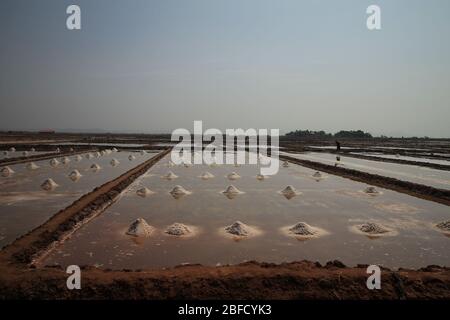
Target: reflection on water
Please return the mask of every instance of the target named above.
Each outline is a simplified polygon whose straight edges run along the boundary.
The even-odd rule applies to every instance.
[[[167,165],[170,158],[166,157],[135,182],[121,199],[100,216],[81,229],[47,259],[46,264],[60,264],[95,265],[113,269],[130,268],[164,267],[187,263],[199,263],[207,265],[233,264],[248,260],[279,262],[306,259],[323,262],[337,258],[350,266],[359,263],[379,264],[391,267],[418,267],[431,264],[450,265],[450,239],[432,228],[432,223],[448,219],[448,207],[384,189],[381,195],[373,196],[364,194],[367,185],[331,175],[317,182],[313,178],[314,171],[295,165],[280,169],[278,174],[263,180],[256,179],[258,166],[244,165],[237,168],[231,165],[211,166],[197,165],[189,167]],[[348,227],[369,221],[380,223],[398,231],[397,236],[372,239],[350,231]],[[299,221],[326,231],[326,235],[308,240],[287,236],[280,231],[283,227],[295,225]],[[232,225],[236,220],[261,230],[261,236],[235,241],[223,235],[223,228]],[[156,230],[149,238],[139,239],[125,234],[128,227],[136,218],[143,218]],[[175,222],[197,227],[199,231],[195,237],[183,238],[167,235],[163,230]],[[234,170],[241,178],[233,181],[233,185],[244,193],[230,200],[221,193],[231,182],[225,177]],[[175,199],[168,193],[178,184],[192,193],[188,196]],[[278,192],[290,184],[300,193],[289,200]],[[144,198],[137,195],[136,190],[146,187],[155,192]],[[174,181],[160,178],[171,170],[179,177]],[[215,177],[205,180],[200,177],[206,171],[211,172]],[[404,208],[415,208],[413,212],[389,209],[397,206]]]
[[[0,177],[0,248],[13,240],[41,224],[61,209],[69,205],[83,194],[91,191],[96,187],[116,177],[142,162],[154,156],[155,153],[143,155],[136,154],[136,160],[128,161],[129,152],[118,152],[87,160],[83,155],[82,161],[76,161],[76,156],[68,157],[71,161],[63,165],[60,158],[56,158],[60,162],[58,166],[51,168],[50,159],[35,162],[40,168],[33,170],[26,169],[26,163],[9,166],[16,172],[8,178]],[[44,191],[41,186],[47,178],[51,178],[58,186],[51,191]],[[89,168],[93,163],[98,163],[102,169],[93,173]],[[81,176],[73,180],[68,175],[77,169]],[[109,164],[112,158],[117,158],[120,162],[119,166],[114,167]]]

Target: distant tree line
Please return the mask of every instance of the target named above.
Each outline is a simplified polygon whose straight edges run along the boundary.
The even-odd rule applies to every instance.
[[[334,134],[323,131],[301,130],[297,130],[289,132],[285,135],[289,137],[308,138],[316,139],[333,138],[372,138],[372,135],[370,133],[359,130],[342,130]]]

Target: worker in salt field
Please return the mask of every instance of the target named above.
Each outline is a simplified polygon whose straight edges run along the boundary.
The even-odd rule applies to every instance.
[[[339,152],[341,148],[340,141],[339,143],[336,139],[335,144],[336,142],[336,151]]]

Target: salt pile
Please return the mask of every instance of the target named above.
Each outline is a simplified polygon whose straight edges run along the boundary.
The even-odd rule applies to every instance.
[[[138,189],[136,192],[137,195],[141,197],[145,197],[154,193],[154,192],[149,189],[145,187]]]
[[[75,169],[76,170],[74,170],[69,174],[69,178],[73,181],[75,181],[79,180],[82,176],[79,171]]]
[[[227,178],[230,180],[236,180],[240,178],[240,176],[235,172],[233,172],[229,174],[228,173]]]
[[[71,160],[67,157],[63,157],[61,160],[62,163],[64,164],[68,164],[70,161]]]
[[[176,236],[186,236],[192,234],[193,231],[187,226],[181,223],[174,223],[166,228],[165,233]]]
[[[14,172],[10,167],[6,166],[1,169],[1,173],[2,177],[7,177],[11,176]]]
[[[257,180],[261,181],[265,179],[267,177],[261,174],[257,174],[256,177]]]
[[[445,232],[446,233],[450,233],[450,220],[448,220],[437,224],[436,227]]]
[[[375,188],[376,187],[370,186],[364,189],[364,193],[372,195],[377,195],[381,193]]]
[[[79,155],[78,154],[75,158],[75,161],[80,162],[82,159],[83,158]]]
[[[145,155],[147,152],[145,150],[141,150],[140,153],[141,155]]]
[[[132,222],[127,231],[126,234],[137,237],[147,237],[151,235],[154,231],[155,229],[151,226],[142,218],[139,218]]]
[[[103,149],[100,153],[101,156],[105,156],[106,154],[106,153]]]
[[[70,147],[69,152],[74,152],[74,150],[75,149],[71,148]]]
[[[130,162],[131,161],[135,159],[135,156],[130,154],[128,158]]]
[[[55,167],[59,165],[59,161],[56,159],[54,158],[50,160],[50,165],[53,167]]]
[[[200,174],[200,178],[204,180],[208,180],[209,179],[214,178],[214,175],[208,172],[204,172],[201,176]]]
[[[40,167],[33,162],[31,162],[27,164],[26,167],[28,170],[35,170],[39,168]]]
[[[94,171],[97,171],[101,169],[101,167],[97,164],[95,163],[91,165],[90,168],[91,169]]]
[[[301,194],[301,192],[297,191],[293,186],[289,185],[281,191],[279,192],[289,200],[290,199],[296,196]]]
[[[239,221],[237,221],[232,224],[232,225],[225,227],[225,231],[230,234],[237,236],[242,236],[242,237],[250,235],[251,231],[251,228],[245,224]]]
[[[85,157],[88,159],[92,159],[94,157],[92,153],[87,153]]]
[[[11,152],[15,152],[17,150],[13,147],[12,147],[8,150]]]
[[[314,228],[304,222],[300,222],[296,224],[288,229],[292,234],[303,236],[313,236],[318,233],[317,232]]]
[[[55,152],[58,153],[60,153],[60,148],[58,148],[60,147],[56,148]]]
[[[35,152],[35,148],[31,148],[30,151],[31,152]]]
[[[97,158],[101,157],[101,153],[100,152],[96,152],[95,151],[94,156]]]
[[[176,176],[172,171],[170,171],[165,175],[161,177],[168,180],[172,180],[178,178],[177,174]]]
[[[41,188],[45,190],[46,191],[50,191],[54,189],[58,186],[53,179],[49,178],[48,178],[41,184]]]
[[[282,165],[282,166],[286,168],[287,167],[289,167],[289,162],[288,161],[284,161]]]
[[[183,197],[183,196],[191,194],[192,193],[188,191],[181,186],[180,185],[176,185],[170,192],[170,194],[176,199]]]
[[[27,156],[29,155],[28,151],[24,151],[23,150],[22,155],[26,157]]]
[[[114,158],[110,161],[110,165],[113,166],[113,167],[118,165],[119,164],[121,163],[116,159]]]
[[[315,178],[322,178],[322,174],[318,171],[316,171],[312,176]]]
[[[233,185],[229,185],[222,193],[230,199],[232,199],[236,197],[238,195],[243,193],[245,193],[241,191],[234,186]]]
[[[114,152],[118,152],[118,149],[114,147],[112,150]]]
[[[363,224],[354,226],[353,228],[356,232],[369,236],[375,237],[380,236],[395,235],[396,233],[392,230],[380,224],[372,222],[368,222]]]

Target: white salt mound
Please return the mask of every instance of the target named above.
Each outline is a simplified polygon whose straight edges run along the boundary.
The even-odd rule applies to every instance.
[[[78,154],[75,158],[76,161],[78,162],[82,160],[82,157],[79,155]]]
[[[162,177],[168,180],[172,180],[178,178],[177,174],[176,176],[172,171],[170,171],[165,175]]]
[[[450,220],[448,220],[437,224],[436,227],[446,232],[450,232]]]
[[[214,175],[208,172],[204,172],[200,177],[201,179],[206,180],[213,178],[214,178]]]
[[[154,231],[155,229],[151,226],[142,218],[139,218],[132,222],[127,231],[126,234],[137,237],[147,237],[151,235]]]
[[[390,232],[390,230],[381,225],[376,223],[368,222],[358,226],[358,229],[362,232],[372,235],[383,234]]]
[[[145,155],[147,152],[145,150],[141,150],[140,153],[141,155]]]
[[[94,156],[97,158],[101,157],[101,153],[100,152],[96,152],[95,151]]]
[[[35,148],[31,148],[30,151],[31,152],[35,152],[36,151]]]
[[[371,186],[367,187],[364,190],[365,193],[370,194],[378,194],[380,193],[375,187]]]
[[[110,165],[112,166],[116,166],[121,163],[116,159],[114,158],[110,161]]]
[[[59,161],[56,159],[54,158],[50,160],[50,165],[53,167],[55,167],[59,165]]]
[[[316,178],[322,178],[322,174],[318,171],[316,171],[312,176]]]
[[[87,153],[85,157],[88,159],[92,159],[94,157],[92,153]]]
[[[135,156],[130,154],[128,158],[130,162],[131,161],[135,159]]]
[[[45,190],[46,191],[50,191],[54,189],[58,186],[53,179],[49,178],[48,178],[41,184],[41,188]]]
[[[56,148],[55,152],[58,153],[60,153],[60,148],[58,148],[60,147]]]
[[[239,221],[237,221],[232,224],[232,225],[225,227],[225,231],[230,234],[237,236],[248,236],[251,232],[251,228],[245,224]]]
[[[77,169],[73,170],[69,175],[69,178],[73,181],[75,181],[82,177],[82,176],[78,170]]]
[[[237,194],[244,193],[239,190],[239,189],[232,185],[231,185],[227,187],[225,191],[223,191],[223,193],[228,194]]]
[[[68,164],[70,161],[71,160],[67,157],[63,157],[61,160],[62,163],[64,164]]]
[[[176,198],[176,197],[180,197],[182,196],[191,194],[192,193],[188,191],[181,186],[180,185],[176,185],[170,192],[170,194]]]
[[[192,230],[187,226],[181,223],[174,223],[166,228],[165,232],[170,235],[181,236],[183,236],[188,235],[192,233]]]
[[[91,169],[94,171],[100,170],[102,168],[97,164],[95,163],[91,165],[90,168]]]
[[[1,173],[2,177],[8,177],[12,175],[14,173],[15,173],[10,167],[6,166],[1,169]]]
[[[289,167],[289,162],[288,161],[284,161],[282,165],[284,167]]]
[[[118,152],[118,149],[114,147],[112,150],[114,152]]]
[[[13,147],[12,147],[8,150],[11,152],[15,152],[17,150]]]
[[[236,180],[240,178],[240,176],[235,172],[233,172],[229,174],[228,173],[227,178],[230,180]]]
[[[26,167],[28,170],[35,170],[39,168],[40,167],[33,162],[31,162],[27,164]]]
[[[256,177],[256,179],[261,181],[265,179],[266,177],[265,176],[261,174],[257,174]]]
[[[287,187],[283,189],[280,193],[288,199],[290,199],[295,196],[301,194],[300,192],[296,190],[293,186],[289,185]]]
[[[24,156],[28,156],[29,152],[28,154],[28,151],[23,151],[22,154]]]
[[[149,189],[145,187],[141,188],[136,191],[136,193],[138,196],[145,197],[154,193],[154,192]]]
[[[304,222],[300,222],[296,224],[288,229],[289,232],[296,235],[303,236],[313,236],[317,234],[319,232],[312,227]]]

